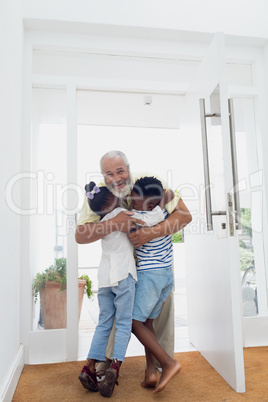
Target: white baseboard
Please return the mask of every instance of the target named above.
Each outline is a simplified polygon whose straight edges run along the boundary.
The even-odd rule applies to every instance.
[[[18,350],[12,365],[10,367],[1,387],[0,392],[0,402],[8,402],[12,401],[13,396],[17,386],[22,370],[24,366],[24,347],[21,343]]]

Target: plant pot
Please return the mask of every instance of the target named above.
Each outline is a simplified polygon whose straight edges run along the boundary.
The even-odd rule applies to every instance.
[[[66,290],[60,290],[61,285],[54,281],[48,281],[45,286],[45,287],[40,290],[40,298],[42,318],[45,329],[55,329],[66,328],[67,324],[67,294]],[[84,291],[86,283],[86,280],[82,280],[78,279],[79,293],[79,320],[80,318],[83,300]]]

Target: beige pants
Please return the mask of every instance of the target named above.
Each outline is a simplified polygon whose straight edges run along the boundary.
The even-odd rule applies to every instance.
[[[172,357],[174,356],[174,295],[172,291],[163,305],[160,314],[154,321],[154,326],[156,337],[158,341],[165,351]],[[115,334],[115,325],[114,325],[109,337],[106,350],[106,357],[112,360],[114,346]]]

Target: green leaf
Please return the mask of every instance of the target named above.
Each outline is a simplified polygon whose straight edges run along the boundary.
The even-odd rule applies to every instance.
[[[37,301],[38,295],[41,289],[45,287],[45,284],[49,281],[55,281],[61,284],[60,290],[65,290],[67,282],[67,275],[66,268],[67,264],[66,262],[66,258],[60,258],[55,260],[54,264],[45,269],[42,273],[37,273],[34,279],[33,284],[33,293],[35,302]],[[89,298],[93,295],[92,288],[92,283],[87,275],[84,275],[78,279],[86,279],[86,285],[85,287],[88,298]]]

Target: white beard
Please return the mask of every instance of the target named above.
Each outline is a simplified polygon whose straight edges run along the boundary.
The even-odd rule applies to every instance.
[[[133,186],[132,181],[130,178],[127,183],[125,185],[124,189],[121,190],[123,191],[120,191],[113,187],[111,184],[109,185],[106,184],[107,188],[112,192],[112,194],[119,198],[123,198],[127,197],[130,193],[132,189]]]

